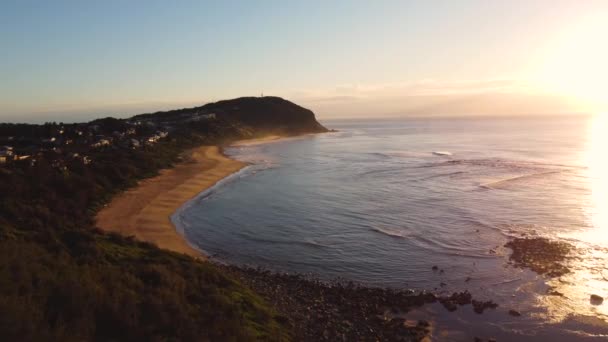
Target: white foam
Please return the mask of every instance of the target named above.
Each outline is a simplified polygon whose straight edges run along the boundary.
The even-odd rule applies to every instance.
[[[405,232],[399,231],[394,229],[377,227],[371,227],[371,230],[379,233],[393,237],[400,238],[405,238],[409,235]]]

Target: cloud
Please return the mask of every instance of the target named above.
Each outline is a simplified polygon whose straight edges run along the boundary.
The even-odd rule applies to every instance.
[[[505,79],[448,81],[441,81],[429,79],[408,83],[391,83],[366,85],[360,84],[344,84],[325,89],[303,90],[293,93],[292,100],[310,107],[322,117],[371,116],[375,115],[388,116],[425,115],[509,115],[570,113],[584,111],[585,107],[570,98],[547,93],[532,85],[522,81]]]
[[[311,90],[303,90],[295,92],[294,96],[301,98],[306,98],[313,100],[325,101],[327,99],[336,99],[371,98],[399,96],[447,95],[461,94],[497,93],[530,92],[533,88],[519,81],[505,79],[485,80],[453,81],[439,81],[431,79],[427,79],[416,82],[404,83],[389,83],[365,85],[359,84],[346,84],[338,85],[332,88]]]
[[[341,84],[327,88],[274,91],[270,93],[282,96],[311,109],[321,118],[344,117],[385,116],[516,115],[586,112],[590,110],[571,98],[548,93],[525,82],[507,79],[443,81],[427,79],[413,82],[371,84]],[[135,114],[203,105],[206,101],[184,99],[180,101],[132,101],[128,103],[108,104],[101,104],[89,106],[69,105],[58,105],[52,108],[17,108],[7,111],[8,104],[4,105],[0,118],[1,122],[30,122],[61,121],[65,122],[86,121],[104,116],[127,117]]]
[[[132,102],[101,105],[83,106],[85,105],[59,105],[51,107],[39,109],[21,108],[5,109],[0,115],[0,122],[13,122],[40,123],[49,121],[62,122],[83,122],[103,117],[114,116],[112,117],[124,118],[138,114],[189,107],[200,106],[206,102],[200,101],[132,101]]]

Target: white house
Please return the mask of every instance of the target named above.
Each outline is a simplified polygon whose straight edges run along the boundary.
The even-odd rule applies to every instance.
[[[0,163],[5,163],[13,157],[13,147],[7,146],[0,146]]]

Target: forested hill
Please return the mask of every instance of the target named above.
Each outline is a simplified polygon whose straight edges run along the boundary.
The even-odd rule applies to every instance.
[[[261,131],[267,132],[289,134],[324,132],[328,130],[317,121],[313,112],[307,109],[279,97],[242,97],[234,99],[210,103],[200,107],[182,109],[135,116],[133,119],[142,119],[171,122],[190,121],[214,116],[220,119],[234,120]]]
[[[4,341],[164,341],[285,340],[291,336],[289,324],[259,297],[236,280],[224,274],[214,265],[189,258],[128,237],[104,233],[95,228],[93,219],[97,209],[117,193],[137,184],[138,180],[149,177],[179,161],[181,151],[204,144],[220,144],[270,133],[295,134],[327,131],[315,119],[313,113],[288,101],[273,97],[225,100],[197,108],[141,115],[128,119],[107,118],[76,124],[50,123],[42,125],[0,124],[0,339]]]

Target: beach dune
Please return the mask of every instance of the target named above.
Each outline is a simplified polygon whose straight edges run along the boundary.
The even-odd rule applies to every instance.
[[[189,255],[198,258],[206,258],[202,253],[189,245],[183,236],[177,232],[170,219],[171,215],[187,201],[191,199],[201,192],[217,183],[221,179],[239,170],[247,164],[231,159],[222,154],[219,146],[204,146],[187,151],[183,155],[184,161],[173,168],[162,170],[159,175],[141,181],[137,186],[118,195],[106,206],[97,213],[96,224],[102,230],[116,232],[126,236],[133,236],[140,240],[153,243],[162,248]]]

